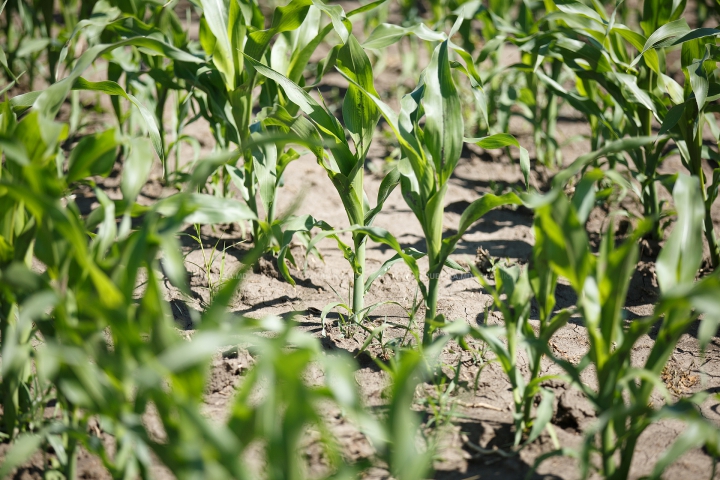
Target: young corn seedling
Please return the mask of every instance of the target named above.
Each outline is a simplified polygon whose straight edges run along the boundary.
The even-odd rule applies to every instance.
[[[566,309],[555,312],[555,292],[558,276],[550,265],[547,235],[542,228],[540,217],[536,217],[534,228],[535,243],[528,268],[495,266],[495,286],[491,285],[473,265],[472,272],[481,284],[493,297],[493,308],[502,314],[504,326],[482,325],[476,328],[469,327],[465,321],[458,321],[443,329],[447,333],[457,337],[462,345],[467,346],[463,339],[466,334],[483,340],[496,357],[511,383],[513,393],[516,447],[525,438],[526,444],[534,441],[546,427],[554,439],[554,433],[548,423],[552,415],[552,402],[554,395],[550,390],[541,388],[541,383],[556,376],[540,376],[542,360],[546,346],[556,331],[565,325],[572,313],[572,309]],[[529,371],[529,378],[524,378],[518,366],[519,348],[525,349],[527,367]],[[539,324],[537,334],[529,322],[532,299],[537,304]],[[534,413],[533,409],[538,393],[543,398]],[[507,338],[507,346],[501,341],[501,337]],[[486,308],[485,319],[489,313]]]
[[[352,305],[341,305],[353,314],[356,322],[360,322],[365,312],[364,295],[366,290],[365,257],[367,234],[362,229],[371,225],[390,194],[398,184],[400,175],[396,169],[391,170],[382,180],[379,190],[376,205],[371,208],[364,191],[364,169],[366,158],[380,115],[377,106],[363,94],[363,90],[377,94],[373,82],[372,68],[365,52],[352,34],[348,34],[345,44],[336,49],[336,67],[351,80],[343,105],[342,113],[347,130],[343,129],[339,121],[297,84],[282,74],[248,57],[244,59],[256,72],[274,82],[284,91],[287,98],[303,112],[305,116],[292,117],[285,111],[281,112],[287,129],[299,136],[309,136],[324,141],[327,146],[327,155],[320,146],[313,149],[319,163],[326,171],[339,195],[351,226],[353,241],[352,248],[341,242],[334,231],[325,231],[317,235],[311,245],[328,236],[335,238],[353,270],[353,282]]]
[[[530,268],[522,270],[516,266],[511,267],[495,266],[495,286],[490,285],[475,267],[471,266],[472,272],[481,284],[493,297],[493,307],[502,314],[504,326],[492,326],[484,325],[472,329],[463,321],[456,322],[444,331],[450,334],[462,337],[467,334],[484,341],[494,354],[510,382],[513,394],[515,433],[515,447],[525,438],[526,443],[532,443],[546,427],[554,439],[554,433],[549,425],[552,413],[554,395],[551,390],[541,388],[541,383],[556,376],[540,376],[544,348],[556,331],[566,324],[572,312],[568,310],[554,311],[557,276],[549,267],[543,232],[536,223],[535,230],[536,240]],[[534,296],[539,308],[539,325],[537,334],[530,323],[530,306]],[[529,378],[525,379],[518,365],[520,347],[525,350]],[[533,409],[538,393],[543,398],[534,413]],[[506,337],[507,346],[501,341],[500,337]],[[486,308],[485,319],[489,313]]]
[[[429,266],[427,276],[427,284],[420,279],[414,256],[401,249],[396,239],[387,232],[378,230],[371,233],[373,239],[387,244],[396,250],[398,254],[410,267],[419,283],[426,304],[426,314],[423,335],[423,344],[427,345],[431,342],[433,330],[445,320],[437,315],[437,304],[442,270],[457,243],[468,228],[490,210],[499,206],[520,203],[519,198],[514,192],[499,196],[487,193],[471,204],[461,216],[460,223],[456,234],[443,238],[443,221],[444,199],[449,180],[460,158],[463,142],[463,121],[458,93],[451,71],[450,52],[450,42],[446,39],[435,48],[428,68],[424,71],[419,86],[411,93],[403,97],[401,113],[397,114],[371,91],[365,88],[351,76],[344,73],[347,79],[376,104],[380,112],[385,118],[400,144],[404,156],[398,167],[401,174],[401,186],[404,199],[420,223],[425,236]],[[518,143],[511,135],[502,134],[473,140],[486,148],[495,148]],[[527,173],[527,158],[525,154],[522,169]],[[421,128],[420,121],[424,115],[426,121]],[[455,29],[461,23],[462,17],[456,24]]]
[[[720,281],[717,275],[708,276],[699,282],[693,281],[703,256],[697,246],[702,236],[704,207],[697,178],[680,175],[673,192],[679,219],[658,259],[657,273],[662,296],[652,315],[626,324],[624,310],[631,276],[635,268],[638,252],[638,241],[652,225],[652,220],[644,220],[625,242],[615,246],[613,225],[604,237],[597,256],[590,253],[587,235],[582,226],[590,210],[582,205],[591,205],[595,194],[595,188],[588,188],[570,201],[555,189],[536,210],[540,225],[545,233],[544,244],[550,266],[558,275],[567,278],[578,296],[578,311],[587,328],[590,351],[577,365],[553,356],[545,345],[545,353],[567,373],[574,383],[587,397],[598,413],[598,420],[586,433],[585,443],[579,453],[581,472],[586,479],[591,467],[591,453],[596,452],[601,458],[600,472],[604,478],[624,479],[628,476],[638,438],[650,423],[689,403],[701,402],[703,395],[692,397],[675,406],[659,376],[679,340],[701,313],[706,315],[701,327],[700,342],[703,349],[718,327],[718,289]],[[671,457],[664,457],[665,465],[692,445],[717,444],[717,433],[705,428],[693,428],[690,439],[669,450]],[[648,357],[642,366],[632,366],[631,355],[636,342],[659,322],[659,331]],[[581,380],[581,374],[590,365],[594,366],[597,389],[591,388]],[[649,399],[653,391],[660,391],[668,405],[656,410]],[[686,418],[694,425],[698,422],[697,416],[687,414]]]

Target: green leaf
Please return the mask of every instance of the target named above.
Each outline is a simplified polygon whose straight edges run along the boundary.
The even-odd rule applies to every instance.
[[[555,2],[555,6],[561,11],[568,14],[573,15],[581,15],[585,16],[594,20],[601,25],[605,23],[603,19],[596,11],[585,5],[581,3],[572,1],[574,2]]]
[[[4,460],[0,468],[0,478],[4,478],[8,477],[12,470],[26,462],[41,446],[43,438],[42,436],[34,433],[23,433],[15,440],[4,456]]]
[[[343,101],[342,111],[346,126],[355,141],[358,160],[363,162],[371,143],[380,114],[376,105],[362,93],[360,89],[351,83]],[[372,66],[368,57],[354,36],[350,35],[344,46],[339,50],[337,60],[337,67],[363,89],[377,96],[377,92],[374,87]],[[347,176],[350,172],[343,172]]]
[[[100,133],[84,137],[80,141],[73,149],[68,160],[69,168],[68,166],[67,180],[69,184],[93,175],[107,175],[111,170],[116,158],[117,147],[119,144],[116,137],[116,133],[114,129],[110,129]]]
[[[365,216],[365,221],[364,225],[371,226],[375,217],[382,209],[385,202],[395,188],[396,188],[400,181],[401,174],[397,168],[393,168],[383,179],[378,190],[376,206],[367,212]]]
[[[519,197],[514,193],[510,192],[500,196],[492,194],[485,194],[479,199],[471,203],[465,210],[461,216],[459,224],[457,236],[462,236],[467,230],[471,226],[489,211],[500,206],[509,205],[519,205],[522,203]]]
[[[128,147],[129,151],[122,172],[121,190],[123,194],[123,198],[127,201],[129,205],[134,202],[147,180],[153,165],[152,144],[146,139],[134,139]]]
[[[343,44],[347,42],[349,34],[348,29],[345,25],[344,21],[346,18],[344,11],[340,5],[327,5],[321,0],[313,0],[312,2],[314,6],[324,12],[330,17],[333,27],[340,38]]]
[[[425,75],[426,88],[423,98],[426,122],[424,132],[424,140],[433,161],[440,185],[444,185],[451,175],[461,155],[464,129],[461,106],[459,96],[453,80],[449,61],[448,42],[446,41],[436,47]]]
[[[716,36],[720,35],[720,30],[712,28],[699,28],[693,30],[672,42],[671,46],[679,45],[689,41],[707,37],[712,36]]]
[[[704,62],[707,58],[707,53],[703,59],[692,62],[687,68],[692,89],[695,95],[696,102],[699,110],[702,110],[705,104],[708,95],[709,87],[709,80],[704,66]]]
[[[162,141],[156,120],[153,114],[136,98],[133,95],[127,94],[121,86],[115,82],[110,81],[90,82],[81,77],[79,77],[73,86],[73,90],[83,90],[94,91],[122,97],[131,102],[138,110],[144,120],[154,149],[159,158],[163,159],[165,157],[162,145]]]
[[[285,260],[293,237],[295,233],[304,232],[310,232],[315,228],[319,228],[326,232],[330,232],[329,237],[338,240],[337,236],[332,234],[332,227],[324,221],[317,220],[310,215],[304,215],[291,218],[284,226],[283,236],[277,260],[277,265],[280,272],[288,283],[292,285],[296,284],[290,274]],[[311,242],[308,248],[308,257],[315,243]]]
[[[395,264],[403,260],[403,257],[399,254],[395,254],[394,256],[384,262],[379,269],[368,276],[367,277],[365,282],[364,293],[367,293],[374,282],[377,278],[385,274]],[[413,248],[408,248],[404,250],[405,254],[414,258],[415,259],[419,259],[427,255]]]
[[[229,18],[226,1],[222,0],[200,0],[200,4],[203,10],[203,16],[209,29],[215,37],[215,42],[213,56],[213,62],[224,77],[225,82],[230,91],[234,89],[235,85],[234,81],[235,75],[234,57],[231,45],[229,26]]]
[[[277,7],[274,12],[270,29],[265,30],[253,31],[248,36],[248,41],[243,53],[251,57],[256,60],[261,60],[273,37],[280,33],[296,30],[300,27],[305,19],[312,4],[312,0],[294,0],[284,6]],[[279,44],[276,43],[274,48],[277,49]]]
[[[540,391],[542,399],[536,410],[536,416],[533,421],[533,425],[526,443],[529,444],[533,442],[542,432],[549,423],[552,418],[553,414],[554,392],[547,389],[541,389]]]
[[[662,292],[671,292],[673,288],[693,282],[702,261],[703,251],[698,246],[702,245],[703,231],[703,223],[705,212],[698,178],[685,175],[679,175],[673,191],[673,196],[678,214],[678,220],[671,234],[659,255],[656,265],[658,283]]]
[[[484,149],[495,149],[504,148],[508,146],[514,146],[518,148],[520,153],[520,164],[526,186],[529,186],[529,177],[530,163],[528,151],[523,147],[519,143],[514,136],[506,133],[501,133],[479,138],[465,138],[464,141],[468,143],[474,143]]]
[[[662,45],[663,47],[666,41],[687,33],[690,29],[685,19],[678,19],[662,26],[649,36],[641,52],[641,54],[650,49],[651,48],[657,48]],[[633,66],[638,59],[637,59],[633,62]]]
[[[375,103],[395,135],[399,142],[402,150],[410,163],[417,179],[420,184],[422,193],[425,194],[432,192],[434,181],[431,172],[427,167],[427,161],[424,155],[424,152],[417,139],[411,132],[405,123],[401,123],[398,115],[384,102],[374,95],[362,88],[349,77],[341,71],[339,72],[352,83],[359,87],[362,92]],[[407,114],[404,107],[403,108],[403,114]],[[403,100],[411,97],[406,95]]]
[[[489,211],[500,206],[509,205],[518,205],[523,204],[521,200],[515,193],[512,192],[499,196],[492,194],[485,194],[479,199],[471,203],[465,210],[461,216],[457,233],[443,240],[440,260],[444,262],[447,257],[453,252],[457,243],[471,226]]]
[[[403,27],[393,24],[383,23],[374,29],[370,35],[362,45],[366,49],[382,49],[397,42],[403,37],[410,34],[414,34],[419,38],[426,41],[444,41],[447,37],[442,33],[431,30],[426,25],[421,23],[410,27]]]
[[[257,179],[257,184],[261,201],[265,212],[270,212],[273,204],[276,198],[276,191],[277,179],[276,175],[277,159],[277,148],[275,144],[268,143],[257,148],[252,149],[252,155],[253,171]],[[251,134],[251,138],[258,139],[262,137],[262,132],[258,131]]]
[[[188,285],[187,278],[188,274],[184,263],[181,245],[173,233],[170,232],[160,237],[160,242],[163,255],[162,263],[163,271],[172,285],[179,289],[182,293],[192,297],[192,293]]]
[[[466,138],[464,142],[473,143],[485,149],[498,149],[510,146],[514,146],[519,147],[520,145],[514,136],[504,133],[501,133],[481,138]]]
[[[632,137],[619,139],[608,143],[596,151],[585,154],[578,158],[564,170],[557,174],[553,179],[553,189],[563,189],[568,180],[581,171],[584,167],[602,157],[636,149],[656,142],[659,138],[655,136],[643,136],[641,137]]]
[[[231,198],[224,198],[206,194],[193,193],[191,194],[177,194],[159,201],[153,208],[159,213],[166,216],[172,216],[182,211],[187,212],[184,222],[194,224],[207,224],[230,223],[258,219],[246,204]]]
[[[295,104],[326,133],[338,138],[344,138],[344,133],[337,120],[324,109],[303,89],[283,75],[249,57],[245,56],[246,60],[257,72],[274,81],[283,88],[289,100]]]
[[[110,44],[100,44],[87,49],[76,62],[74,67],[68,76],[52,85],[39,94],[34,103],[35,108],[51,117],[55,117],[68,94],[77,80],[82,74],[99,56],[124,46],[133,46],[142,47],[148,51],[152,51],[174,60],[192,63],[203,63],[203,60],[173,46],[150,37],[135,37]]]
[[[681,118],[685,110],[685,104],[681,102],[681,104],[673,106],[666,114],[660,129],[658,133],[658,136],[664,135],[670,131],[678,122]]]

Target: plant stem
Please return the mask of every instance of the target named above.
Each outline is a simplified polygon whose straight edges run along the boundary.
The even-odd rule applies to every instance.
[[[68,459],[65,476],[69,480],[75,480],[77,477],[76,473],[77,471],[77,456],[76,452],[77,448],[77,442],[74,438],[70,438],[68,442],[68,447],[67,451]]]
[[[423,333],[423,345],[426,346],[430,344],[432,340],[431,327],[431,321],[433,321],[437,315],[437,304],[439,288],[439,273],[429,273],[430,277],[428,287],[426,303],[426,311],[424,328]]]
[[[700,186],[703,202],[705,205],[705,214],[704,223],[705,235],[708,242],[712,267],[715,269],[720,265],[720,246],[714,230],[714,226],[711,214],[711,205],[708,205],[708,196],[705,185],[705,176],[701,166],[698,173],[700,182]]]
[[[362,311],[364,307],[364,276],[366,237],[358,235],[354,238],[355,248],[355,260],[356,264],[354,270],[353,297],[353,314],[355,314],[357,323],[361,322],[363,318]]]
[[[65,477],[69,480],[75,480],[77,477],[77,439],[73,436],[69,434],[67,446],[67,462],[65,470]],[[78,424],[77,418],[78,414],[76,408],[67,400],[68,416],[71,430],[77,429]]]
[[[646,178],[643,194],[643,207],[645,215],[656,219],[657,223],[649,234],[652,239],[659,240],[662,238],[662,234],[659,223],[659,205],[657,195],[656,180],[657,158],[660,152],[656,151],[656,145],[649,145],[643,148],[644,160],[644,174]],[[643,135],[648,136],[652,136],[653,112],[645,107],[642,111],[641,119]],[[643,87],[647,91],[652,91],[653,72],[649,70]]]
[[[602,429],[602,452],[603,472],[605,477],[609,477],[613,475],[615,468],[613,456],[615,444],[613,432],[613,427],[611,422],[610,422]]]
[[[703,116],[699,115],[700,120],[697,126],[697,133],[694,133],[691,142],[687,142],[690,159],[691,174],[697,176],[699,180],[701,193],[705,209],[704,229],[710,252],[711,265],[715,270],[720,264],[720,246],[714,231],[714,226],[711,214],[711,205],[708,205],[708,194],[706,190],[706,181],[704,172],[702,166],[702,146]],[[689,128],[686,130],[691,133],[692,129]]]

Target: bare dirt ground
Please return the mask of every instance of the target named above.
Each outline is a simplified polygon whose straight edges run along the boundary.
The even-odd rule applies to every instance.
[[[498,365],[475,358],[451,343],[440,356],[445,374],[452,375],[451,367],[463,362],[457,388],[445,410],[449,420],[440,426],[440,445],[434,463],[436,479],[525,479],[536,458],[554,448],[547,433],[519,453],[509,457],[500,454],[513,444],[511,387]],[[335,291],[346,299],[353,279],[350,268],[332,240],[324,240],[318,245],[324,259],[309,257],[307,270],[291,269],[298,285],[294,287],[281,279],[272,260],[263,259],[258,269],[247,276],[231,307],[235,314],[259,318],[270,314],[297,321],[300,328],[319,337],[328,354],[341,350],[357,356],[356,380],[367,406],[383,405],[388,378],[370,357],[384,358],[385,352],[376,341],[361,355],[357,355],[368,336],[363,329],[343,327],[337,314],[330,314],[323,337],[319,313],[328,303],[338,300]],[[522,183],[519,166],[503,153],[467,147],[446,193],[445,231],[453,232],[465,207],[482,193]],[[486,249],[493,258],[525,265],[533,245],[532,211],[520,208],[493,210],[467,232],[452,258],[457,261],[473,261],[479,248]],[[338,228],[349,225],[337,193],[321,167],[308,155],[289,165],[280,194],[281,210],[300,198],[297,213],[310,214]],[[720,392],[720,339],[714,338],[705,357],[701,358],[694,329],[679,342],[663,379],[677,396],[701,390]],[[375,282],[366,299],[366,304],[393,301],[374,310],[367,321],[370,328],[386,323],[407,325],[407,310],[418,292],[408,269],[400,263]],[[461,319],[469,323],[501,323],[500,317],[484,318],[484,309],[493,300],[473,278],[454,278],[449,272],[443,277],[438,310],[451,320]],[[593,410],[580,393],[558,380],[546,385],[556,393],[553,426],[563,447],[577,447],[582,440],[582,431],[595,420]],[[183,247],[195,297],[185,299],[169,287],[166,292],[182,334],[192,337],[191,310],[202,310],[209,297],[209,281],[202,266],[203,254],[199,244],[185,237]],[[235,359],[216,358],[206,393],[206,414],[215,419],[224,419],[234,390],[253,361],[248,354]],[[395,234],[402,245],[425,250],[421,228],[397,189],[391,196],[374,224]],[[664,420],[649,427],[638,444],[631,476],[636,479],[649,474],[656,460],[682,431],[682,423]],[[657,295],[653,256],[644,254],[632,282],[626,308],[629,320],[651,314]],[[204,228],[202,248],[226,247],[224,275],[231,275],[239,266],[246,247],[238,229],[227,230]],[[588,350],[585,327],[575,320],[556,333],[550,344],[556,354],[577,363]],[[349,461],[370,457],[374,451],[363,435],[339,416],[327,415]],[[699,448],[686,454],[666,471],[664,479],[709,478],[713,459]],[[368,197],[374,199],[381,178],[371,172],[381,169],[392,146],[379,134],[369,159],[365,185]],[[580,476],[574,459],[557,456],[544,462],[531,478],[574,479]],[[563,110],[558,126],[559,142],[590,131],[586,122]],[[99,460],[83,452],[79,460],[79,478],[111,478]],[[48,454],[38,454],[14,472],[13,479],[42,478],[42,467],[48,460]],[[160,184],[160,169],[158,164],[139,201],[149,203],[172,192]],[[393,255],[389,249],[370,242],[367,251],[367,269],[372,272]],[[184,131],[200,140],[204,152],[212,151],[213,141],[206,124],[198,121]],[[608,212],[596,207],[586,227],[594,239],[607,227]],[[532,132],[527,124],[514,117],[510,130],[532,154]],[[563,147],[563,157],[568,163],[589,150],[589,143],[581,141]],[[120,165],[101,185],[111,198],[119,197]],[[700,408],[703,415],[720,425],[720,404],[711,398]],[[654,341],[651,334],[637,343],[633,360],[641,365]],[[576,299],[570,287],[562,284],[558,286],[558,309],[575,304]],[[307,451],[309,472],[321,473],[325,467],[309,441]],[[534,166],[531,184],[541,189],[553,172]],[[95,201],[91,189],[76,191],[79,203],[88,209]],[[384,78],[396,78],[399,59],[387,58]],[[418,402],[437,393],[435,387],[427,383],[417,389]],[[390,479],[386,470],[377,467],[366,475],[367,479]],[[678,159],[670,159],[662,166],[665,173],[683,169]],[[384,340],[404,335],[404,328],[388,327]],[[155,473],[158,478],[173,478],[167,469],[158,463]],[[210,273],[213,282],[222,281],[218,261]],[[546,361],[542,374],[560,373],[559,368]],[[329,89],[342,84],[330,75],[325,82]],[[292,250],[297,259],[304,260],[304,250],[299,245]],[[715,226],[720,228],[720,209],[714,211]],[[381,84],[377,90],[391,91],[394,85]],[[147,413],[146,424],[153,428],[153,414]],[[308,381],[317,381],[321,372],[311,373]],[[594,386],[590,370],[583,380]],[[637,210],[637,202],[629,199],[628,208]],[[0,445],[0,459],[8,447]],[[107,445],[113,440],[101,432]],[[100,121],[113,123],[109,115]],[[420,406],[416,408],[429,420]]]

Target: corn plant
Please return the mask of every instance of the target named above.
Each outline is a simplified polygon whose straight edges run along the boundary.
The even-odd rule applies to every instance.
[[[364,169],[366,158],[380,115],[376,106],[362,94],[361,89],[376,93],[373,83],[372,67],[367,56],[353,34],[349,34],[346,43],[338,49],[336,61],[338,69],[352,81],[343,104],[343,117],[348,134],[337,119],[293,81],[276,71],[248,57],[246,61],[257,72],[280,86],[289,100],[305,113],[305,117],[291,117],[285,112],[285,127],[299,136],[308,136],[323,140],[328,146],[328,155],[319,147],[313,149],[319,163],[325,170],[339,194],[351,226],[361,228],[371,226],[386,200],[399,182],[400,175],[394,168],[382,180],[375,207],[370,206],[364,191]],[[353,292],[351,305],[344,305],[359,322],[364,314],[366,233],[361,230],[354,230],[352,248],[342,243],[332,230],[318,234],[314,242],[328,236],[335,238],[353,270]],[[352,140],[353,148],[347,137]]]
[[[595,188],[589,188],[576,200],[570,201],[556,190],[536,210],[549,265],[557,275],[567,278],[578,295],[578,311],[586,325],[590,351],[577,365],[556,357],[545,347],[546,354],[564,370],[597,410],[598,420],[586,433],[585,443],[579,453],[582,476],[587,478],[591,465],[591,454],[596,451],[602,460],[600,471],[605,478],[627,478],[638,438],[651,422],[690,403],[702,400],[702,395],[694,397],[675,406],[660,379],[660,374],[680,338],[701,313],[705,314],[700,339],[701,347],[705,347],[718,325],[716,293],[720,280],[716,274],[695,283],[694,279],[702,258],[702,252],[696,247],[702,236],[704,210],[698,179],[680,175],[675,185],[674,196],[679,220],[658,259],[657,273],[662,296],[652,315],[626,325],[623,314],[630,278],[635,268],[638,251],[638,241],[652,225],[651,219],[641,222],[629,238],[618,245],[614,245],[612,224],[604,237],[597,257],[590,253],[587,236],[581,225],[589,210],[581,206],[595,196]],[[636,342],[660,321],[660,326],[656,341],[644,365],[634,368],[629,357]],[[716,449],[717,435],[715,428],[694,428],[691,441],[677,448],[706,443]],[[581,381],[581,373],[590,365],[594,366],[597,391]],[[668,405],[656,411],[649,400],[653,391],[660,391]],[[693,424],[698,416],[687,415]],[[665,465],[673,459],[664,458]]]
[[[430,344],[433,330],[444,321],[442,317],[438,318],[437,309],[440,276],[443,268],[458,242],[467,229],[488,211],[501,205],[519,204],[520,200],[514,192],[500,196],[486,194],[471,204],[462,215],[457,233],[443,239],[443,218],[444,200],[448,181],[460,158],[463,141],[463,121],[457,88],[451,74],[450,57],[450,42],[446,39],[435,48],[430,64],[424,72],[419,86],[411,93],[403,97],[401,114],[397,114],[371,92],[349,75],[345,76],[374,102],[387,121],[400,144],[404,157],[398,166],[403,197],[421,224],[425,237],[429,264],[427,285],[421,281],[414,257],[401,249],[397,241],[387,232],[374,231],[372,236],[395,249],[400,257],[410,266],[418,282],[426,304],[426,314],[423,338],[423,344]],[[473,140],[488,149],[518,143],[511,135],[502,134]],[[523,171],[527,173],[527,157],[523,156]],[[425,119],[424,128],[419,125],[423,115]],[[462,16],[455,24],[454,31],[462,21]],[[473,65],[465,65],[468,70]],[[452,47],[460,52],[459,47]]]
[[[0,146],[5,157],[0,174],[0,201],[4,213],[0,222],[0,327],[2,334],[2,434],[13,444],[0,468],[0,476],[6,476],[39,448],[53,448],[57,467],[66,478],[76,478],[79,446],[98,456],[114,478],[150,477],[152,451],[179,478],[210,476],[214,478],[252,478],[239,455],[256,440],[265,442],[264,460],[270,467],[270,478],[304,478],[298,446],[307,425],[314,422],[324,434],[321,440],[334,470],[344,468],[333,439],[320,415],[320,402],[335,402],[350,418],[357,418],[379,446],[394,438],[378,436],[381,428],[361,408],[346,362],[322,355],[318,341],[278,320],[240,322],[224,313],[242,278],[242,270],[220,288],[206,312],[199,319],[197,337],[188,343],[176,334],[167,301],[162,296],[159,274],[161,253],[163,271],[180,290],[187,291],[185,271],[176,234],[183,224],[229,222],[252,219],[252,212],[240,201],[196,193],[196,189],[227,159],[222,156],[202,160],[192,173],[186,191],[166,198],[147,208],[134,203],[149,173],[147,159],[153,156],[149,140],[124,139],[113,129],[83,138],[66,160],[60,144],[69,129],[34,110],[18,121],[7,101],[0,109]],[[227,424],[214,425],[200,413],[210,357],[231,341],[255,345],[258,361],[239,392]],[[120,147],[127,142],[130,146],[122,181],[123,199],[114,202],[96,188],[100,206],[83,218],[68,193],[77,182],[88,182],[92,175],[108,175]],[[140,419],[150,405],[154,406],[168,440],[153,438]],[[113,456],[88,429],[89,420],[99,418],[102,429],[116,437],[117,449]],[[325,365],[326,385],[307,387],[302,374],[311,363]],[[127,210],[142,216],[137,230],[115,220]],[[247,397],[262,384],[274,387],[259,404],[252,404]],[[246,260],[246,270],[265,248],[260,242]],[[146,272],[142,297],[134,302],[141,271]],[[54,416],[46,418],[44,408],[51,398],[57,402]],[[45,267],[40,273],[30,266],[33,257]],[[273,333],[272,338],[254,335],[258,331]],[[42,337],[42,346],[34,349],[32,341]],[[287,353],[287,343],[293,344],[293,353]]]
[[[591,148],[595,150],[622,137],[652,137],[654,121],[663,122],[667,115],[665,91],[675,96],[678,87],[672,78],[665,74],[665,56],[663,50],[651,50],[648,46],[658,44],[663,31],[673,25],[684,9],[683,1],[669,9],[652,6],[654,2],[646,2],[640,19],[648,38],[617,21],[616,17],[621,16],[621,7],[617,6],[610,17],[602,8],[591,8],[576,2],[557,3],[557,10],[547,15],[544,20],[550,24],[557,23],[559,27],[544,36],[534,50],[548,49],[568,64],[576,76],[577,94],[565,91],[555,80],[541,74],[538,78],[588,117],[591,127]],[[655,143],[648,144],[638,151],[628,152],[630,164],[620,154],[609,157],[611,166],[618,162],[626,164],[640,185],[638,194],[646,217],[659,219],[664,215],[657,191],[658,184],[663,178],[657,171],[660,164],[668,154],[665,148],[670,138],[661,135]],[[657,240],[663,238],[659,221],[648,235]],[[579,35],[592,38],[593,42],[585,43]]]
[[[321,42],[334,30],[342,42],[346,42],[348,31],[345,23],[350,18],[373,8],[383,2],[375,2],[347,13],[338,5],[329,6],[318,0],[294,0],[285,6],[276,8],[269,28],[265,28],[265,20],[256,2],[202,2],[203,12],[200,34],[201,43],[210,61],[198,69],[176,68],[177,74],[193,88],[200,115],[209,120],[219,149],[229,149],[232,144],[237,145],[242,153],[243,167],[229,165],[216,174],[215,183],[218,194],[225,195],[231,182],[238,186],[252,209],[262,218],[257,200],[260,195],[266,221],[271,224],[274,220],[277,188],[283,171],[276,171],[277,166],[286,164],[299,157],[293,152],[252,150],[245,146],[253,135],[267,133],[267,127],[253,116],[253,108],[272,108],[285,105],[286,99],[282,98],[279,87],[272,80],[260,81],[252,68],[246,68],[246,57],[256,61],[268,60],[268,64],[298,84],[304,85],[305,81],[303,74],[311,56]],[[321,26],[322,12],[332,20],[325,26]],[[324,64],[319,66],[316,81],[321,79],[325,70]],[[253,233],[257,235],[259,226],[254,224]],[[273,51],[267,53],[273,40]],[[332,54],[328,60],[332,66],[333,58]]]
[[[477,4],[471,18],[480,19],[482,27],[480,34],[485,41],[477,56],[476,63],[484,62],[491,64],[481,70],[481,76],[487,102],[488,119],[479,114],[477,120],[479,130],[495,133],[508,131],[511,116],[517,115],[527,120],[532,127],[536,159],[542,164],[553,167],[561,166],[562,160],[556,138],[558,113],[561,99],[538,78],[541,73],[557,83],[564,83],[568,75],[560,58],[555,58],[547,48],[545,32],[554,30],[555,24],[542,16],[547,8],[551,9],[550,4],[519,2],[516,14],[512,8],[512,2],[490,2],[487,9]],[[521,53],[521,63],[507,66],[502,60],[503,48],[506,43],[515,44]],[[475,52],[477,43],[470,40],[468,31],[470,23],[466,22],[460,30],[464,40],[463,47],[471,53]],[[468,2],[462,6],[467,10],[473,2]]]
[[[168,184],[171,180],[171,174],[179,175],[179,148],[182,143],[192,144],[192,140],[182,134],[183,127],[195,119],[189,118],[192,95],[188,92],[190,88],[181,80],[175,78],[175,65],[172,58],[137,48],[126,50],[115,50],[110,54],[107,69],[108,80],[124,84],[125,90],[139,98],[153,113],[160,132],[161,147],[164,154],[161,158],[163,166],[163,180]],[[92,35],[99,30],[104,40],[118,41],[139,36],[151,36],[184,51],[190,51],[188,38],[178,16],[169,5],[154,5],[141,2],[119,2],[113,16],[109,16],[104,2],[98,2],[93,10],[92,22],[81,22],[72,34],[91,30],[87,36],[93,41]],[[121,128],[127,127],[132,132],[134,122],[133,109],[124,110],[119,97],[111,97],[113,109]],[[171,123],[166,127],[164,113],[166,105],[172,99],[175,108]],[[175,168],[171,171],[166,160],[175,151]],[[101,24],[101,13],[110,18]],[[168,130],[172,130],[172,137],[168,138]]]
[[[472,266],[473,272],[484,288],[492,294],[494,300],[493,307],[502,313],[504,323],[502,327],[482,325],[478,328],[469,328],[465,322],[457,322],[443,330],[447,333],[459,336],[462,345],[466,346],[463,337],[468,335],[486,342],[489,349],[496,355],[496,359],[509,379],[513,394],[515,434],[515,446],[519,446],[524,436],[527,444],[532,442],[547,428],[554,435],[549,423],[552,416],[553,392],[540,387],[541,383],[554,376],[539,376],[543,351],[537,346],[547,342],[555,332],[565,324],[570,315],[568,311],[562,311],[553,317],[541,322],[540,331],[536,335],[529,321],[532,292],[527,269],[522,271],[516,266],[507,268],[496,265],[495,270],[496,286],[491,286],[485,278]],[[518,364],[520,347],[525,348],[530,376],[528,380],[523,377]],[[532,411],[538,393],[542,398],[536,412]],[[507,340],[506,346],[500,338],[504,336]],[[485,319],[490,312],[486,308]]]
[[[463,321],[456,322],[444,329],[445,333],[458,337],[462,346],[468,348],[463,336],[467,335],[483,340],[495,355],[498,362],[509,379],[513,393],[515,433],[515,446],[519,445],[524,438],[526,443],[531,443],[547,428],[551,435],[555,438],[549,422],[552,416],[553,392],[540,386],[544,382],[556,376],[540,376],[541,362],[544,355],[544,347],[557,330],[565,325],[573,311],[569,309],[554,312],[557,275],[550,269],[544,244],[542,230],[536,225],[535,230],[536,238],[531,267],[523,270],[516,266],[508,267],[497,265],[494,270],[495,286],[491,285],[473,264],[472,272],[486,291],[493,295],[493,307],[502,314],[504,326],[490,326],[470,327]],[[531,301],[535,297],[539,310],[539,328],[537,334],[529,322]],[[520,347],[526,351],[529,379],[524,378],[518,365]],[[534,413],[533,409],[538,394],[543,398]],[[507,346],[501,341],[501,337],[506,337]],[[486,320],[490,312],[487,308],[485,314]]]
[[[681,87],[671,79],[667,81],[673,106],[668,110],[659,133],[670,133],[680,153],[684,166],[698,179],[705,209],[705,222],[704,226],[705,238],[709,246],[711,266],[716,269],[720,264],[720,247],[711,216],[711,210],[717,197],[720,180],[720,168],[714,168],[712,178],[708,178],[703,168],[703,159],[709,159],[716,162],[718,157],[717,144],[720,140],[720,128],[715,117],[717,106],[711,102],[720,98],[720,81],[717,75],[716,68],[720,55],[716,43],[720,30],[707,28],[695,30],[690,30],[684,19],[678,19],[655,31],[646,43],[643,50],[645,54],[667,45],[672,46],[681,45],[681,64],[685,84]],[[703,133],[705,125],[709,127],[716,145],[703,146]]]

